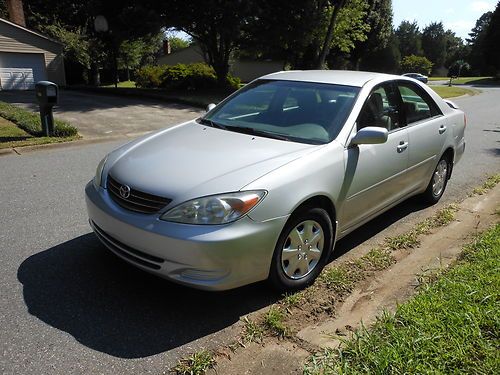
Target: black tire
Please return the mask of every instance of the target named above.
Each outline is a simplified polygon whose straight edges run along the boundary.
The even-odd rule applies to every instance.
[[[281,292],[289,292],[302,289],[311,284],[316,278],[324,267],[330,255],[333,243],[333,227],[332,222],[328,214],[323,208],[304,207],[295,212],[290,218],[282,231],[275,247],[270,270],[269,279],[274,288]],[[318,242],[312,250],[297,251],[298,261],[293,257],[293,262],[299,262],[303,265],[307,262],[307,268],[311,267],[310,271],[301,276],[300,273],[291,277],[285,272],[285,265],[291,261],[285,260],[282,263],[282,255],[285,247],[290,245],[290,235],[297,232],[301,225],[306,232],[306,226],[312,229],[313,237],[320,231],[315,231],[320,227],[323,234],[322,242]],[[312,257],[319,249],[322,243],[320,259],[313,259]],[[301,245],[308,246],[311,250],[311,244],[307,245],[307,241]],[[289,274],[294,266],[289,264]],[[303,255],[299,256],[300,251]]]
[[[450,177],[452,165],[450,160],[448,156],[443,156],[439,161],[434,171],[427,187],[425,191],[422,195],[423,201],[431,205],[432,205],[438,202],[442,196],[446,188],[449,177]],[[440,189],[436,189],[436,184],[442,184],[442,187]],[[442,170],[443,166],[445,166],[445,171]]]

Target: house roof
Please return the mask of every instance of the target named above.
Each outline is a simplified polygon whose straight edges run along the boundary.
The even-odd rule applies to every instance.
[[[389,78],[394,76],[381,73],[366,72],[358,71],[332,70],[309,70],[301,71],[295,70],[297,71],[283,71],[269,74],[260,78],[265,79],[273,79],[297,81],[301,81],[336,84],[343,85],[362,87],[369,81],[378,78],[384,77]]]
[[[11,26],[22,30],[26,32],[34,35],[59,45],[63,45],[62,43],[54,39],[48,37],[42,34],[29,29],[2,18],[0,18],[0,22],[2,22]]]

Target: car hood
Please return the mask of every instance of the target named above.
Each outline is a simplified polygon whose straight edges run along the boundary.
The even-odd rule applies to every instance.
[[[159,132],[124,146],[111,155],[108,161],[107,171],[114,179],[135,189],[172,199],[173,204],[201,196],[240,190],[244,186],[275,169],[317,149],[321,146],[298,143],[260,137],[209,127],[192,121],[187,123]]]

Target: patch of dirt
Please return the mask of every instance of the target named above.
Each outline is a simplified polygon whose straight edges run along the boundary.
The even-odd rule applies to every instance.
[[[276,374],[302,374],[302,364],[308,357],[310,353],[293,343],[286,341],[272,340],[264,345],[253,343],[243,350],[239,350],[234,356],[228,355],[224,355],[219,357],[215,368],[208,371],[207,374],[214,375],[232,375],[237,374],[242,375],[257,374],[261,375]]]

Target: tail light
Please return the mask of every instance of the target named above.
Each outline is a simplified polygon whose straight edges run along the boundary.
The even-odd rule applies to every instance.
[[[465,112],[464,114],[464,127],[468,126],[467,125],[467,120]]]

